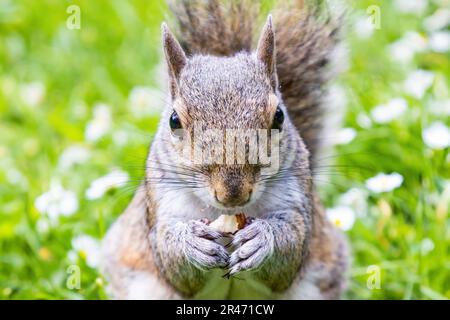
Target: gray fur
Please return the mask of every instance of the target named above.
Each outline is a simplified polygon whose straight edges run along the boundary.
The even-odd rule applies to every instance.
[[[106,240],[107,269],[113,286],[122,290],[113,292],[116,297],[127,297],[122,292],[130,289],[137,266],[145,273],[157,279],[157,288],[167,296],[193,297],[207,285],[210,270],[221,268],[232,278],[245,271],[274,293],[292,298],[305,296],[305,290],[314,291],[311,295],[318,298],[339,296],[343,285],[346,256],[345,243],[325,218],[313,188],[310,168],[311,158],[315,153],[316,120],[320,118],[318,93],[323,83],[321,63],[315,64],[329,50],[332,34],[327,32],[328,25],[314,24],[311,16],[302,11],[303,20],[299,21],[289,17],[274,30],[270,16],[263,30],[256,53],[248,52],[252,17],[240,15],[254,10],[233,4],[230,12],[237,15],[222,14],[218,1],[205,1],[181,1],[181,6],[174,8],[183,31],[180,46],[167,27],[163,27],[163,41],[171,87],[169,99],[147,160],[146,182],[135,197],[140,199],[139,206],[130,205],[124,218],[119,220],[120,226],[111,231]],[[178,164],[186,156],[181,152],[179,139],[174,136],[168,124],[173,111],[177,113],[186,132],[192,133],[194,124],[201,123],[203,129],[270,129],[277,106],[284,111],[286,118],[281,128],[280,155],[280,170],[265,177],[261,165],[238,164],[232,165]],[[202,218],[215,219],[221,214],[233,214],[243,211],[253,220],[230,239],[232,251],[228,253],[222,241],[224,236],[203,222]],[[126,221],[143,219],[138,240],[148,245],[126,250],[133,244],[116,242],[126,235],[134,233],[135,224],[129,225]],[[244,188],[252,188],[251,202],[243,204],[232,200],[249,191]],[[332,277],[323,275],[307,277],[316,269],[329,270]],[[223,206],[216,201],[219,188],[229,205]],[[243,19],[244,28],[239,31],[234,23]],[[305,24],[309,27],[302,31],[297,29]],[[189,53],[188,57],[181,51],[182,46]],[[207,53],[222,54],[226,56],[214,56]],[[288,21],[292,33],[287,33]],[[273,96],[277,97],[277,104],[273,104]],[[277,85],[277,74],[281,87]]]

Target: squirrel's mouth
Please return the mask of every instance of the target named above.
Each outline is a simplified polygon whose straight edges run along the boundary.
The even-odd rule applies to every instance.
[[[214,201],[214,202],[212,205],[216,208],[230,213],[239,212],[246,208],[250,205],[251,201],[246,202],[245,204],[237,205],[228,205],[226,206],[221,203],[217,201]]]

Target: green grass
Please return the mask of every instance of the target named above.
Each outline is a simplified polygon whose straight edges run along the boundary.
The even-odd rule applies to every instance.
[[[161,57],[159,27],[168,10],[161,1],[14,1],[0,0],[0,299],[106,299],[102,275],[86,263],[86,252],[75,252],[71,240],[83,234],[100,240],[110,225],[126,206],[138,182],[149,143],[158,123],[158,115],[134,116],[129,107],[128,96],[134,86],[150,86],[162,91],[165,85],[159,83],[161,68]],[[322,199],[327,207],[337,206],[340,195],[354,186],[365,190],[365,180],[381,172],[398,172],[404,177],[403,185],[391,192],[379,193],[367,192],[367,210],[347,233],[352,245],[353,258],[347,299],[450,299],[450,244],[449,195],[443,191],[450,182],[450,149],[432,150],[423,143],[422,130],[436,119],[450,125],[449,115],[430,113],[429,106],[432,101],[450,99],[450,53],[438,53],[427,50],[417,53],[409,64],[403,65],[391,60],[386,48],[409,31],[416,31],[428,38],[421,22],[438,8],[431,3],[422,15],[400,13],[390,1],[351,1],[349,20],[376,2],[381,8],[381,28],[366,39],[357,38],[350,27],[347,43],[349,54],[348,70],[337,83],[345,91],[348,102],[344,125],[355,129],[357,134],[354,140],[337,148],[332,157],[333,162],[320,173]],[[35,208],[35,200],[58,180],[64,188],[75,192],[80,206],[72,216],[61,216],[46,229],[48,218]],[[357,120],[359,114],[369,114],[372,108],[396,97],[403,97],[408,103],[408,108],[400,118],[386,124],[373,124],[368,128],[362,128]],[[85,193],[92,181],[112,171],[116,167],[129,173],[131,179],[126,186],[108,191],[102,198],[86,200]],[[85,141],[85,128],[92,118],[94,105],[101,102],[109,104],[112,115],[112,130],[97,141]],[[434,82],[422,99],[415,99],[403,92],[402,84],[408,73],[417,69],[429,70],[435,74]],[[64,170],[59,163],[62,152],[71,145],[81,145],[91,152],[90,160]],[[37,106],[28,106],[21,97],[25,84],[34,82],[43,83],[46,95]],[[81,30],[66,29],[66,8],[74,3],[81,7]],[[366,285],[369,275],[366,268],[377,265],[381,271],[381,289],[369,290]],[[79,266],[81,273],[81,289],[69,289],[67,283],[71,276],[67,269],[72,265]]]

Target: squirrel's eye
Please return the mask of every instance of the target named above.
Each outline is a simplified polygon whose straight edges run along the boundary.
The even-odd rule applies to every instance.
[[[170,117],[169,122],[170,127],[172,131],[179,129],[183,128],[182,127],[180,120],[175,110]]]
[[[281,130],[283,122],[284,122],[284,114],[281,108],[278,106],[275,113],[272,125],[272,129],[276,129]]]

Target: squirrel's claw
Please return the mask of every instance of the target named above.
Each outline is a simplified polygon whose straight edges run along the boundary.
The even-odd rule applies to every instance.
[[[270,241],[271,237],[271,231],[266,222],[259,220],[254,221],[262,221],[259,223],[253,223],[248,227],[243,229],[238,232],[232,242],[232,244],[236,249],[231,255],[229,261],[229,266],[228,264],[229,272],[225,275],[228,277],[232,276],[242,271],[254,270],[260,267],[265,260],[270,256],[273,251],[273,241]]]

